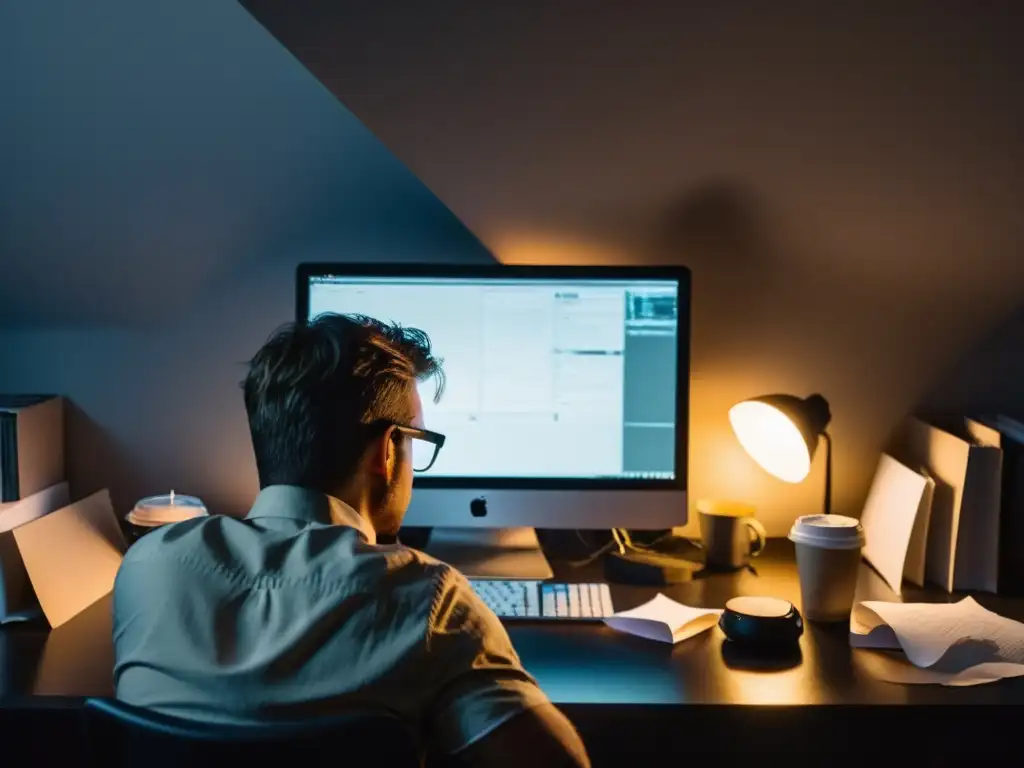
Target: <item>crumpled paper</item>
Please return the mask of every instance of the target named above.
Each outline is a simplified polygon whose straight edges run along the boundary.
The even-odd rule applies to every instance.
[[[880,654],[871,654],[862,659],[873,674],[891,682],[914,684],[926,683],[960,686],[976,685],[1010,677],[1024,676],[1024,624],[1001,616],[984,608],[971,597],[952,604],[904,603],[865,601],[855,607],[851,621],[850,643],[852,647],[885,651],[903,651],[906,659]]]

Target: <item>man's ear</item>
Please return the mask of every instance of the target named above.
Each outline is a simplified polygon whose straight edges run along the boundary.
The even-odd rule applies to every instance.
[[[369,446],[367,458],[369,471],[373,474],[387,477],[389,474],[389,470],[395,459],[394,427],[390,426]]]

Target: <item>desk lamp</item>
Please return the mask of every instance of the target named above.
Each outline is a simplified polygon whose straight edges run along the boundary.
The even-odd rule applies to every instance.
[[[748,454],[766,471],[785,482],[798,483],[807,478],[816,449],[821,441],[826,442],[826,467],[824,505],[824,514],[831,514],[832,456],[831,438],[826,430],[831,419],[829,404],[820,394],[813,394],[805,399],[787,394],[772,394],[743,401],[730,408],[729,417],[735,435]]]

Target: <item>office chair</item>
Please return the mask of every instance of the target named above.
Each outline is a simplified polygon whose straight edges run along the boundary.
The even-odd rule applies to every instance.
[[[189,768],[224,767],[231,764],[293,766],[304,768],[368,765],[381,766],[421,766],[418,744],[411,730],[394,714],[384,710],[356,711],[296,722],[276,722],[261,726],[210,724],[167,716],[111,699],[86,700],[85,719],[88,765],[98,768],[185,766]]]

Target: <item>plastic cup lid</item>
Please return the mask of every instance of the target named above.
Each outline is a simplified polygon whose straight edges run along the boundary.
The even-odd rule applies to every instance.
[[[864,545],[864,532],[860,521],[855,518],[839,515],[819,515],[800,516],[795,522],[789,534],[789,539],[796,543],[831,549],[857,549]]]
[[[144,498],[138,501],[133,509],[125,516],[130,523],[141,526],[158,526],[177,522],[207,515],[206,507],[198,497],[172,493],[170,494],[158,495]]]

